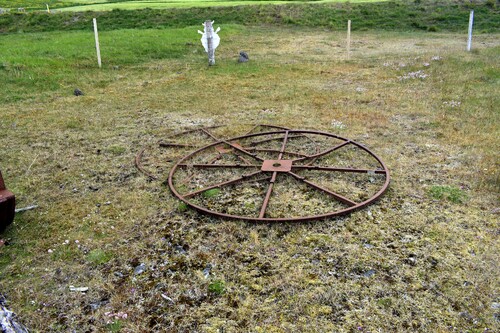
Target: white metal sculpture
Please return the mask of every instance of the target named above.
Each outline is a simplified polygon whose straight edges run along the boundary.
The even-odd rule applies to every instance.
[[[199,30],[197,31],[202,35],[201,42],[205,50],[208,54],[209,61],[209,65],[215,65],[215,50],[218,46],[220,42],[220,38],[217,33],[221,30],[219,26],[214,33],[213,26],[214,21],[207,21],[202,24],[205,27],[203,32]]]

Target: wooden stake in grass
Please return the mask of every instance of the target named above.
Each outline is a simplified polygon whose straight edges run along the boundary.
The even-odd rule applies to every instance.
[[[350,60],[350,52],[351,34],[351,20],[348,20],[347,37],[347,60]]]
[[[472,41],[472,32],[473,24],[474,12],[475,11],[471,10],[469,20],[468,36],[467,51],[471,51]]]
[[[49,13],[50,15],[50,11],[49,6],[50,5],[46,4],[48,14]]]
[[[101,59],[99,42],[98,35],[97,23],[96,18],[93,18],[93,23],[95,36],[96,48],[98,64],[99,68],[101,68],[102,64],[101,63]]]

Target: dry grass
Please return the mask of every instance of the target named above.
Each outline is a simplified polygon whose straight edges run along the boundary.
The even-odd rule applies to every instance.
[[[432,34],[355,33],[352,61],[345,61],[344,35],[320,30],[255,28],[252,34],[236,33],[223,39],[217,53],[217,66],[209,69],[198,46],[186,58],[153,62],[112,72],[113,82],[105,87],[79,86],[86,94],[82,98],[55,92],[52,99],[28,103],[19,102],[3,106],[0,122],[2,147],[0,160],[7,185],[17,196],[19,206],[38,203],[39,209],[21,214],[3,236],[10,244],[0,248],[2,265],[0,290],[7,295],[11,307],[34,332],[332,332],[404,332],[491,332],[499,330],[498,216],[492,211],[499,206],[498,36],[478,36],[474,53],[464,53],[464,36]],[[378,203],[345,217],[301,224],[255,224],[214,219],[181,209],[164,184],[169,162],[155,170],[160,180],[152,182],[133,167],[134,156],[145,144],[153,145],[170,133],[197,125],[227,124],[217,132],[228,137],[243,133],[256,123],[331,131],[365,144],[384,159],[392,173],[391,188]],[[463,203],[435,199],[428,193],[433,185],[457,187],[468,197]],[[236,64],[237,50],[247,50],[251,60],[246,64]],[[428,76],[422,79],[398,78],[420,70]],[[70,292],[69,285],[90,287],[87,293]],[[142,263],[147,269],[139,275],[133,272]]]

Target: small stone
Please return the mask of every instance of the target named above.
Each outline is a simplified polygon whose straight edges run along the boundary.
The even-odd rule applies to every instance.
[[[137,275],[144,273],[146,270],[146,265],[143,263],[139,265],[134,269],[134,274]]]
[[[364,273],[363,274],[364,277],[369,277],[373,276],[376,272],[376,270],[369,270]]]
[[[206,280],[209,277],[212,266],[210,263],[208,264],[207,265],[203,271],[203,274]]]
[[[170,303],[173,304],[175,303],[172,298],[171,298],[164,294],[161,294],[161,297],[166,300]]]
[[[76,88],[74,91],[74,95],[77,96],[83,96],[84,94],[80,89]]]
[[[239,54],[239,58],[238,62],[240,63],[247,62],[249,61],[249,57],[247,53],[243,51],[242,50]]]
[[[175,245],[174,248],[175,252],[177,252],[179,254],[185,254],[187,253],[183,246],[179,245]]]
[[[406,263],[412,266],[415,266],[417,262],[417,259],[415,255],[411,255],[406,259]]]
[[[121,278],[125,277],[124,276],[124,274],[118,271],[116,271],[113,273],[116,277]]]

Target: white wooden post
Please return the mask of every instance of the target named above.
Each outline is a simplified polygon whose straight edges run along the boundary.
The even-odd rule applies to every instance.
[[[467,51],[469,51],[471,50],[472,42],[472,34],[473,22],[474,12],[472,9],[470,13],[469,23],[468,36]]]
[[[96,18],[93,18],[93,22],[95,37],[96,49],[97,53],[98,65],[100,69],[101,67],[101,59],[99,42],[98,35],[97,23]]]
[[[351,20],[348,20],[347,37],[347,60],[350,60],[350,52],[351,34]]]
[[[205,21],[205,29],[207,41],[207,49],[209,66],[215,65],[215,51],[213,45],[213,36],[214,32],[213,28],[212,23],[210,20],[206,20],[208,21]]]
[[[46,5],[48,14],[49,13],[50,13],[49,5],[47,3]]]

